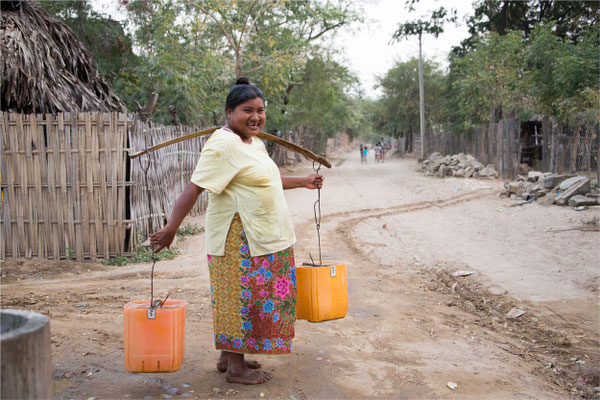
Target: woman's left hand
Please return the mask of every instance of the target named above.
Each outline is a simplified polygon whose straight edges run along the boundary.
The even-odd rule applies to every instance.
[[[305,178],[306,182],[304,186],[309,189],[320,189],[323,187],[324,177],[323,175],[317,174],[311,174]]]

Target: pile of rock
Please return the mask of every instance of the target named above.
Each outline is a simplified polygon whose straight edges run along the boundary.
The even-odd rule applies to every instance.
[[[490,165],[485,166],[470,154],[458,153],[460,154],[443,156],[438,152],[434,152],[424,161],[421,169],[429,176],[449,177],[451,176],[469,178],[497,178],[498,174],[494,167]]]
[[[591,193],[591,187],[589,178],[582,176],[563,174],[544,173],[537,171],[530,171],[526,177],[519,175],[516,180],[509,182],[505,184],[506,191],[501,193],[500,196],[532,201],[538,201],[540,204],[547,205],[555,204],[565,206],[591,206],[600,204],[600,193]]]

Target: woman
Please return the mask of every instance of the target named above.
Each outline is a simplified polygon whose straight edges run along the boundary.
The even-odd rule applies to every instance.
[[[281,177],[275,164],[268,155],[263,142],[255,137],[264,127],[266,119],[263,93],[246,78],[240,78],[228,94],[225,107],[227,124],[213,133],[205,145],[190,182],[178,199],[166,226],[151,236],[150,242],[155,252],[170,246],[180,224],[205,188],[209,193],[209,202],[206,215],[206,248],[209,264],[215,345],[222,352],[216,366],[218,370],[226,373],[227,382],[246,384],[260,384],[270,379],[270,374],[259,369],[261,364],[244,359],[245,354],[289,354],[294,333],[296,290],[293,244],[295,237],[283,190],[304,187],[310,189],[322,188],[323,176],[314,174],[306,177]]]

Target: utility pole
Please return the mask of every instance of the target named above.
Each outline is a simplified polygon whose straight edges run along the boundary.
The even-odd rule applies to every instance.
[[[420,31],[419,36],[419,84],[420,106],[420,133],[421,137],[420,144],[420,158],[424,160],[425,154],[425,128],[424,105],[424,94],[423,71],[422,48],[422,34]]]
[[[449,22],[455,23],[457,19],[456,9],[446,10],[443,6],[438,9],[433,11],[430,18],[423,17],[422,19],[409,21],[400,25],[392,37],[392,41],[399,41],[410,36],[414,36],[418,35],[419,43],[419,83],[420,105],[420,127],[421,143],[420,147],[422,160],[425,155],[425,127],[424,104],[423,62],[422,55],[422,34],[425,33],[433,34],[436,38],[444,31],[443,27],[444,23]],[[411,4],[417,1],[407,1],[408,12],[415,11]]]

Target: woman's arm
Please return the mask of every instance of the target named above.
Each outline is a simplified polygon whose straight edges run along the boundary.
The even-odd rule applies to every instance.
[[[150,243],[153,248],[154,246],[154,254],[166,247],[169,248],[174,238],[181,223],[185,217],[193,207],[198,197],[204,189],[190,182],[187,186],[182,194],[178,198],[166,226],[150,236]]]
[[[304,187],[310,189],[319,189],[323,187],[324,175],[312,174],[305,177],[281,177],[283,188],[284,190]]]

